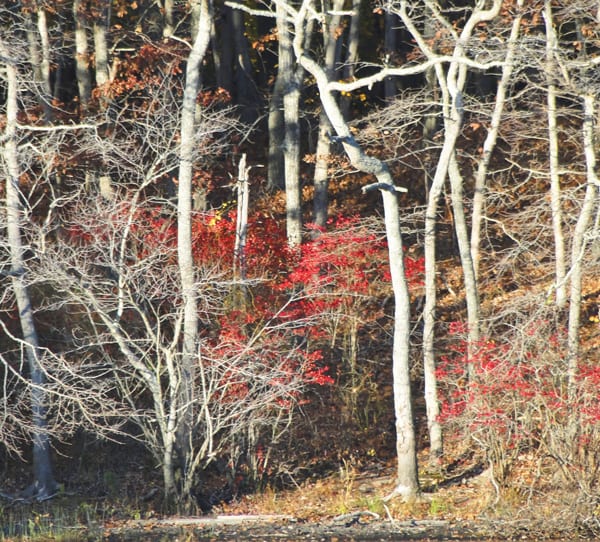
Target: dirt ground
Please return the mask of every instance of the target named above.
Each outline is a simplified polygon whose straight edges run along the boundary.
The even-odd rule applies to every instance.
[[[257,521],[249,517],[238,522],[230,522],[222,518],[206,519],[182,518],[152,525],[124,526],[105,533],[105,539],[111,542],[183,540],[228,542],[248,540],[253,541],[317,541],[321,542],[366,541],[407,541],[460,540],[467,541],[484,540],[488,541],[513,540],[570,540],[582,538],[581,533],[557,529],[547,533],[540,530],[543,526],[521,521],[482,521],[416,520],[404,521],[374,520],[357,516],[342,520],[320,523],[289,520],[268,521],[265,517]]]

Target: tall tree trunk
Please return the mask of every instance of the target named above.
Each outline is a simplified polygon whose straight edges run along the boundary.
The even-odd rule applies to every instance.
[[[10,276],[17,304],[29,370],[31,407],[33,420],[33,457],[34,481],[28,493],[40,500],[44,500],[56,494],[57,486],[53,474],[50,450],[50,439],[47,429],[46,409],[47,397],[44,387],[46,383],[44,373],[40,363],[40,354],[37,331],[35,326],[32,303],[25,280],[24,253],[21,237],[21,223],[23,219],[22,196],[19,186],[20,171],[18,157],[17,137],[18,83],[16,63],[11,62],[9,53],[0,37],[0,55],[6,63],[7,88],[6,105],[6,125],[4,137],[5,142],[3,152],[6,169],[6,213],[7,237],[10,249],[11,263]]]
[[[352,0],[351,11],[352,12],[349,26],[343,76],[346,81],[351,80],[354,76],[357,62],[359,58],[358,54],[360,30],[360,14],[361,0]],[[349,96],[342,96],[340,99],[340,107],[345,119],[348,119],[350,111],[351,99]]]
[[[283,114],[283,104],[284,82],[280,71],[282,66],[278,66],[278,75],[276,79],[269,103],[268,124],[269,143],[268,144],[268,170],[267,175],[268,179],[267,183],[270,190],[281,189],[285,189],[285,166],[284,155],[281,144],[285,136],[285,130]]]
[[[442,189],[450,167],[455,175],[458,169],[451,164],[455,158],[456,143],[460,134],[463,115],[463,93],[466,81],[467,67],[460,62],[466,55],[464,46],[468,41],[477,25],[496,16],[501,8],[501,0],[494,0],[493,6],[486,10],[480,4],[474,9],[459,35],[454,35],[455,43],[452,55],[454,59],[445,71],[439,63],[435,65],[436,74],[442,95],[442,105],[444,121],[444,140],[428,196],[425,218],[424,247],[425,265],[425,298],[423,318],[424,326],[423,335],[423,355],[426,405],[430,438],[431,458],[434,462],[443,452],[441,427],[438,420],[439,414],[439,406],[437,394],[437,379],[435,375],[435,331],[437,296],[436,278],[437,274],[436,249],[436,230],[438,205]],[[434,59],[437,55],[429,46],[428,42],[419,31],[408,13],[408,1],[401,0],[399,14],[406,27],[428,59]],[[474,295],[468,308],[471,312],[468,317],[473,326],[469,330],[467,372],[470,373],[472,349],[479,336],[479,323],[478,304]],[[470,260],[470,255],[464,246],[461,255]],[[474,273],[467,273],[464,281],[474,280]],[[473,267],[467,261],[462,264],[465,270]],[[477,292],[477,285],[472,283],[467,287]]]
[[[397,16],[386,9],[384,17],[384,44],[385,64],[393,65],[394,63],[392,59],[397,50],[397,29],[399,21]],[[387,77],[384,81],[384,99],[389,100],[395,96],[397,91],[395,78],[391,77]]]
[[[302,238],[301,186],[299,162],[300,158],[300,136],[299,113],[300,83],[293,54],[291,32],[284,7],[279,2],[276,8],[277,12],[277,24],[279,40],[279,60],[278,77],[282,78],[284,133],[283,149],[286,202],[286,228],[288,243],[291,247],[300,245]]]
[[[178,191],[177,209],[178,223],[177,245],[180,277],[184,307],[183,337],[180,384],[181,390],[180,402],[181,416],[177,434],[177,451],[180,457],[183,477],[190,471],[192,427],[192,415],[194,367],[197,358],[198,340],[198,317],[196,283],[193,260],[191,228],[193,160],[194,156],[195,138],[196,101],[200,86],[200,69],[210,41],[211,15],[210,0],[202,0],[199,29],[187,62],[185,84],[181,117],[181,138],[179,158]],[[190,487],[192,482],[183,478],[182,487]],[[181,495],[185,500],[190,495]]]
[[[296,36],[294,42],[296,56],[304,67],[316,80],[322,105],[353,166],[365,173],[374,175],[378,182],[363,189],[380,189],[383,199],[387,239],[395,304],[395,314],[392,358],[393,370],[394,406],[396,422],[397,476],[396,487],[392,495],[399,495],[408,500],[414,498],[419,492],[418,472],[410,380],[409,340],[410,336],[410,309],[407,283],[404,269],[402,240],[399,217],[399,210],[396,192],[403,190],[396,187],[387,165],[376,157],[366,155],[353,137],[329,86],[327,74],[323,68],[304,53],[302,41],[301,13],[296,20]]]
[[[566,307],[566,261],[563,228],[559,166],[559,152],[557,114],[557,89],[553,79],[557,76],[558,69],[554,56],[558,45],[554,27],[551,2],[546,0],[544,7],[544,16],[546,32],[546,57],[548,86],[547,91],[547,112],[549,151],[549,162],[551,209],[554,240],[555,260],[555,275],[556,305],[560,308]]]
[[[594,135],[594,121],[596,113],[596,95],[589,93],[584,96],[584,113],[582,131],[587,177],[586,191],[573,236],[571,251],[570,289],[568,333],[568,381],[569,391],[574,390],[577,376],[579,361],[583,268],[582,262],[586,246],[586,235],[593,213],[594,207],[598,205],[598,194],[600,183],[597,173],[596,141]]]
[[[109,81],[110,72],[109,67],[108,42],[108,30],[110,22],[110,0],[100,0],[103,2],[98,4],[98,15],[94,18],[93,27],[93,33],[95,60],[95,82],[97,87],[104,85]]]
[[[470,249],[469,234],[463,202],[463,188],[464,182],[454,153],[451,159],[448,172],[451,186],[452,204],[454,219],[454,226],[459,248],[461,266],[463,271],[467,309],[467,321],[471,346],[475,348],[480,338],[480,307],[478,285]]]
[[[222,7],[222,13],[214,15],[211,27],[211,45],[217,85],[232,94],[234,87],[233,81],[234,59],[234,42],[229,38],[233,31],[231,21],[231,8],[226,7]]]
[[[235,72],[234,70],[236,93],[236,103],[242,107],[241,117],[243,121],[250,123],[255,121],[258,115],[258,111],[260,106],[260,96],[253,77],[253,70],[248,45],[248,41],[245,34],[245,20],[243,12],[226,8],[232,11],[230,14],[233,33],[233,41],[235,45]]]
[[[319,131],[316,150],[316,158],[314,176],[314,223],[325,228],[328,216],[328,187],[329,175],[328,171],[330,147],[330,133],[332,128],[326,113],[322,110],[319,121]],[[323,36],[323,43],[325,52],[324,59],[324,66],[328,79],[332,80],[334,76],[336,63],[338,59],[336,53],[339,49],[338,44],[341,19],[340,12],[343,8],[344,0],[334,0],[332,7],[333,15],[329,16],[328,24],[324,25]]]
[[[499,129],[506,102],[506,96],[511,80],[515,65],[514,59],[519,35],[522,16],[521,9],[525,0],[518,0],[519,11],[513,21],[501,75],[497,88],[493,111],[491,117],[490,126],[482,147],[482,154],[478,161],[476,173],[475,173],[471,231],[471,254],[476,279],[478,279],[479,273],[481,234],[483,215],[483,210],[485,202],[486,179],[492,154],[495,148]]]
[[[80,0],[74,0],[73,5],[73,13],[75,24],[75,56],[76,74],[81,112],[86,113],[91,95],[91,87],[90,60],[88,42],[87,26],[85,14],[85,9]]]
[[[34,13],[27,13],[27,35],[29,44],[30,58],[33,67],[34,77],[36,82],[40,87],[38,93],[40,103],[44,111],[45,122],[50,122],[52,119],[52,92],[50,76],[51,55],[49,35],[46,12],[43,6],[38,6],[35,12],[37,23],[35,24],[33,19]]]

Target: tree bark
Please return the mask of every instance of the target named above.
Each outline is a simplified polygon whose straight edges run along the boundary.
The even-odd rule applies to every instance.
[[[27,33],[29,45],[30,55],[35,80],[39,85],[40,89],[38,93],[40,104],[44,111],[44,121],[49,123],[52,119],[52,92],[50,76],[51,55],[50,42],[46,12],[43,6],[37,6],[35,13],[37,20],[37,24],[34,24],[33,17],[33,13],[27,13]]]
[[[73,13],[75,24],[75,55],[76,75],[79,94],[79,100],[82,113],[86,112],[88,107],[92,89],[90,70],[90,63],[87,31],[86,27],[85,12],[80,0],[74,0],[73,5]]]
[[[182,476],[190,472],[189,465],[191,451],[192,415],[194,367],[196,361],[198,345],[198,317],[196,284],[192,248],[191,224],[192,212],[192,185],[195,136],[196,100],[200,85],[200,69],[210,41],[211,16],[210,0],[203,0],[201,4],[201,13],[199,29],[187,62],[185,84],[181,117],[181,139],[179,157],[178,192],[177,207],[178,226],[177,237],[178,258],[184,308],[183,333],[183,344],[180,376],[181,394],[180,399],[181,419],[177,434],[177,449],[182,465]],[[191,481],[183,479],[183,486],[189,486]]]
[[[549,159],[550,189],[552,223],[554,240],[555,262],[555,278],[556,306],[563,309],[566,305],[566,260],[563,227],[559,165],[559,153],[557,113],[557,88],[554,82],[557,72],[557,67],[554,57],[558,45],[554,29],[553,16],[551,2],[546,0],[544,7],[544,15],[546,34],[546,55],[547,73],[546,77],[548,81],[547,92],[547,119],[548,125]]]
[[[291,32],[283,5],[278,2],[276,7],[277,13],[277,25],[279,40],[279,59],[278,78],[281,77],[284,130],[283,152],[286,201],[286,229],[289,247],[299,246],[302,239],[301,187],[299,162],[300,158],[300,137],[299,114],[300,83],[296,68],[292,43]]]
[[[322,110],[319,120],[319,131],[316,150],[314,181],[314,201],[313,205],[314,211],[314,223],[322,228],[326,226],[328,215],[328,192],[329,176],[328,171],[330,147],[330,133],[332,128],[326,113]],[[334,15],[329,16],[329,21],[324,25],[323,36],[323,44],[325,52],[324,59],[324,66],[328,79],[332,80],[334,76],[336,63],[338,59],[336,53],[339,49],[337,43],[342,37],[338,37],[341,20],[339,13],[343,8],[344,0],[334,0],[332,7]]]
[[[338,105],[332,93],[326,71],[304,52],[302,40],[303,34],[304,15],[301,11],[296,16],[294,47],[296,57],[302,65],[316,80],[322,105],[353,166],[365,173],[374,175],[378,182],[363,189],[380,189],[383,199],[390,265],[395,304],[395,314],[392,359],[393,368],[394,408],[396,420],[397,482],[393,495],[399,495],[408,500],[414,498],[419,492],[418,472],[410,380],[409,344],[410,334],[410,308],[407,283],[404,271],[402,240],[399,217],[399,210],[396,192],[406,190],[396,187],[387,165],[376,157],[366,155],[353,137]]]
[[[597,162],[594,132],[595,128],[594,123],[596,112],[596,95],[589,93],[583,97],[584,116],[582,128],[586,170],[587,174],[586,191],[573,236],[571,252],[570,287],[568,334],[568,385],[571,395],[575,388],[579,362],[581,315],[583,267],[582,262],[586,246],[586,235],[592,216],[594,207],[598,205],[597,201],[600,181],[596,172]]]
[[[94,18],[93,27],[93,33],[95,60],[95,82],[97,87],[101,86],[107,83],[110,77],[108,46],[108,30],[110,22],[110,0],[102,0],[102,4],[98,5],[99,15]]]
[[[231,22],[233,33],[233,40],[235,47],[235,69],[234,73],[236,92],[236,103],[242,107],[241,117],[244,122],[251,123],[255,121],[258,116],[258,112],[260,105],[260,96],[258,91],[252,74],[253,70],[248,45],[248,41],[245,34],[245,20],[243,12],[226,8],[231,10]]]
[[[349,26],[347,41],[347,52],[345,58],[343,78],[348,81],[354,77],[356,64],[359,58],[358,54],[360,23],[360,12],[361,0],[352,0],[351,9],[352,13]],[[340,97],[340,107],[345,118],[348,119],[351,103],[351,99],[347,96]]]
[[[268,150],[268,190],[285,189],[285,163],[282,145],[285,135],[285,131],[283,113],[283,104],[284,82],[280,74],[280,65],[278,68],[278,75],[276,79],[269,103],[268,124],[268,133],[269,137]]]
[[[10,55],[0,37],[0,55],[5,59],[7,82],[5,143],[3,153],[6,166],[6,208],[7,238],[10,249],[11,265],[10,273],[12,286],[15,294],[25,349],[25,354],[29,369],[31,406],[33,422],[33,458],[34,480],[32,486],[28,492],[38,500],[44,500],[53,496],[58,489],[54,478],[50,452],[50,438],[48,433],[46,413],[47,397],[44,387],[46,383],[43,369],[40,363],[40,352],[37,332],[35,324],[32,303],[26,283],[24,263],[24,250],[21,237],[21,222],[23,218],[23,210],[21,202],[22,194],[19,187],[19,178],[20,174],[17,139],[18,89],[17,67],[10,60]]]
[[[482,154],[478,161],[476,173],[475,173],[471,231],[471,254],[476,280],[479,275],[481,235],[486,186],[486,177],[488,173],[490,161],[496,145],[500,125],[506,102],[508,89],[510,84],[515,65],[514,59],[517,48],[522,16],[521,9],[525,0],[518,0],[519,13],[515,17],[512,24],[510,36],[507,45],[507,49],[500,79],[498,83],[494,105],[489,127],[482,149]]]
[[[162,34],[164,38],[168,38],[172,36],[174,32],[175,28],[174,19],[174,0],[164,0],[164,3],[162,7],[164,12],[163,15],[163,27]],[[193,35],[196,35],[197,28],[192,28]]]

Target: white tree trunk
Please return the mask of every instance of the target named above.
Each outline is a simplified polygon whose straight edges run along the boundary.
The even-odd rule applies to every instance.
[[[162,34],[164,38],[168,38],[172,36],[175,29],[173,12],[174,10],[174,0],[164,0],[163,9],[163,27]],[[197,25],[192,24],[192,35],[196,35],[198,29]]]
[[[7,90],[6,101],[6,126],[3,138],[5,142],[2,152],[6,169],[6,233],[10,250],[11,264],[10,272],[12,285],[15,295],[25,348],[25,355],[28,363],[31,385],[30,391],[33,428],[33,457],[34,479],[32,486],[28,492],[39,500],[45,500],[56,493],[57,485],[54,479],[50,451],[50,438],[47,431],[47,421],[46,417],[47,395],[44,389],[45,377],[40,362],[40,354],[31,298],[25,281],[24,252],[21,236],[21,223],[23,219],[22,194],[19,187],[20,172],[17,139],[18,90],[17,67],[10,59],[10,54],[0,38],[0,55],[6,63]]]
[[[329,175],[328,171],[330,147],[331,143],[329,138],[332,127],[324,110],[319,117],[319,132],[317,141],[314,177],[314,223],[325,228],[328,216],[328,193]],[[333,79],[336,62],[337,42],[341,38],[337,37],[341,20],[339,13],[343,8],[344,0],[334,0],[332,8],[335,14],[330,16],[328,24],[324,25],[323,36],[323,43],[325,51],[324,60],[324,67],[329,80]]]
[[[84,114],[87,109],[91,94],[91,86],[90,63],[87,32],[85,24],[84,9],[80,0],[74,0],[73,5],[73,12],[75,24],[75,56],[76,74],[79,93],[80,107]]]
[[[587,175],[586,191],[573,236],[571,252],[570,287],[568,334],[568,384],[570,390],[574,389],[578,368],[579,360],[583,269],[582,261],[586,247],[586,236],[593,213],[594,207],[598,205],[598,193],[600,185],[600,181],[596,172],[597,162],[594,132],[594,121],[596,113],[596,95],[587,93],[584,97],[583,142]]]
[[[279,42],[279,59],[278,76],[282,79],[284,131],[283,152],[284,157],[286,204],[286,228],[288,243],[291,247],[300,245],[302,238],[302,220],[300,170],[299,166],[300,152],[299,102],[300,94],[300,82],[296,72],[291,35],[284,7],[279,2],[276,7],[277,13],[277,23]]]
[[[96,86],[101,86],[107,83],[110,78],[108,46],[108,31],[110,20],[110,0],[102,0],[102,4],[98,5],[99,15],[94,19],[93,28],[94,51],[95,57],[95,80]]]
[[[496,96],[490,122],[490,126],[482,147],[482,154],[478,162],[475,174],[471,231],[471,253],[476,280],[479,274],[481,234],[484,204],[485,204],[486,179],[492,154],[496,146],[498,133],[506,101],[507,90],[510,84],[515,65],[514,59],[519,37],[522,14],[520,10],[525,0],[518,0],[519,11],[513,21],[501,75],[496,92]]]
[[[456,160],[456,153],[452,154],[448,172],[451,186],[452,203],[454,218],[454,225],[458,243],[465,287],[465,296],[467,307],[467,321],[469,332],[469,341],[471,348],[475,348],[480,338],[480,312],[479,291],[470,248],[469,235],[463,201],[463,179]]]
[[[466,65],[460,62],[466,58],[464,47],[478,24],[497,16],[501,6],[501,0],[494,0],[493,6],[487,10],[483,10],[481,4],[477,5],[466,22],[460,34],[453,33],[455,41],[452,60],[447,70],[443,70],[440,64],[435,64],[436,74],[442,95],[442,106],[444,121],[444,138],[432,184],[429,191],[425,219],[424,246],[425,268],[425,289],[423,345],[425,396],[430,438],[431,457],[433,461],[443,453],[441,427],[438,421],[439,407],[437,392],[437,379],[435,375],[435,331],[437,295],[436,277],[437,273],[436,250],[436,219],[438,204],[445,178],[455,159],[455,150],[457,141],[460,134],[463,114],[463,92],[465,87],[467,71]],[[468,294],[469,347],[469,354],[479,335],[479,307],[476,282],[469,250],[466,246],[466,226],[463,213],[459,218],[460,228],[457,232],[461,240],[461,257]],[[429,46],[427,41],[418,29],[408,13],[408,4],[406,0],[401,0],[400,5],[399,16],[427,58],[431,60],[438,56]],[[451,177],[455,194],[454,201],[458,203],[462,186],[456,163],[453,164]],[[460,204],[454,211],[461,212]]]
[[[238,166],[237,195],[237,212],[236,233],[234,249],[234,276],[242,280],[246,278],[246,271],[245,250],[247,238],[249,198],[249,190],[248,177],[249,169],[246,165],[246,154],[243,153]]]
[[[177,450],[183,463],[182,474],[190,472],[188,462],[190,461],[192,412],[194,367],[197,355],[198,343],[198,316],[196,284],[193,259],[191,230],[193,162],[195,143],[196,100],[200,85],[200,68],[210,41],[211,15],[209,7],[209,0],[202,0],[200,22],[187,64],[181,121],[181,139],[179,157],[178,192],[177,208],[178,224],[177,242],[179,267],[184,307],[183,340],[180,379],[181,422],[178,427]],[[184,480],[184,485],[191,482]]]
[[[556,50],[558,43],[554,28],[553,16],[551,2],[546,0],[544,7],[544,17],[546,33],[546,59],[547,73],[546,77],[548,81],[547,92],[547,116],[548,128],[551,211],[554,240],[555,260],[555,275],[556,305],[560,308],[564,308],[566,304],[566,263],[565,246],[562,222],[563,222],[562,211],[559,166],[559,143],[557,117],[557,91],[554,79],[559,71],[555,59]]]
[[[322,105],[353,166],[362,172],[374,175],[378,182],[364,189],[379,189],[382,193],[391,272],[395,304],[395,314],[392,359],[393,369],[394,406],[396,419],[397,483],[394,493],[409,500],[419,493],[417,460],[410,381],[409,339],[410,335],[410,309],[407,283],[404,271],[402,241],[399,218],[399,210],[396,192],[403,190],[396,187],[387,165],[376,157],[366,155],[353,137],[331,90],[326,70],[304,53],[302,45],[302,28],[303,20],[301,12],[296,19],[296,36],[294,42],[296,56],[304,67],[316,80]]]

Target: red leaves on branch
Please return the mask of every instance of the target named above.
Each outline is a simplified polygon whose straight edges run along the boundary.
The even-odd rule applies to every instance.
[[[577,463],[579,446],[596,447],[600,441],[600,409],[599,405],[600,367],[594,361],[582,362],[575,377],[571,381],[567,362],[565,330],[555,330],[550,322],[539,320],[521,332],[522,344],[507,340],[501,343],[485,338],[471,348],[472,377],[467,379],[467,357],[466,326],[461,322],[450,323],[449,331],[457,340],[447,355],[441,357],[436,373],[442,390],[441,422],[456,429],[455,434],[472,437],[493,461],[501,466],[501,475],[511,456],[513,461],[521,450],[541,447],[563,462],[573,462],[568,467],[585,471],[585,465]]]

